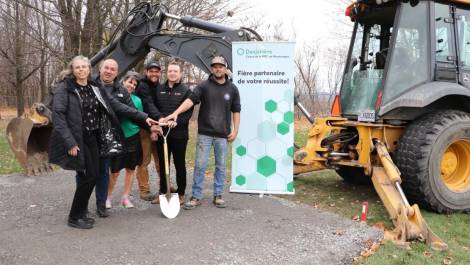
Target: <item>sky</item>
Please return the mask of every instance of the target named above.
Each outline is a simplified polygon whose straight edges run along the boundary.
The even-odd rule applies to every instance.
[[[328,64],[329,60],[327,50],[334,49],[339,46],[344,47],[348,47],[353,24],[344,14],[348,1],[344,0],[290,0],[286,1],[274,0],[235,0],[231,3],[241,6],[241,11],[235,13],[234,18],[238,18],[251,17],[255,19],[260,19],[264,25],[283,23],[282,31],[289,41],[295,41],[297,53],[306,45],[312,45],[317,47],[318,64],[323,65]],[[320,69],[319,76],[320,82],[325,83],[326,73]],[[263,27],[257,31],[263,35],[261,31],[268,31],[273,29]]]
[[[235,16],[243,16],[263,17],[262,21],[267,24],[275,24],[282,21],[286,35],[290,40],[294,40],[301,45],[305,43],[310,43],[316,40],[328,44],[338,41],[338,33],[346,33],[347,36],[350,31],[349,25],[352,27],[352,23],[344,16],[345,4],[340,0],[291,0],[287,1],[273,0],[234,0],[234,4],[240,4],[243,11],[235,14]]]

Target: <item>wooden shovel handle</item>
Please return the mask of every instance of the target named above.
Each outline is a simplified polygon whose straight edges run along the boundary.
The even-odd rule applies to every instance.
[[[167,188],[167,196],[170,196],[170,189],[169,172],[169,162],[168,151],[168,147],[166,137],[164,137],[164,158],[165,170],[164,168],[166,182]]]

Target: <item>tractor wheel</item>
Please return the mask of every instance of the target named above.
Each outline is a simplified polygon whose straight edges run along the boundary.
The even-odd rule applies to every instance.
[[[447,110],[429,114],[415,121],[407,127],[398,144],[394,157],[395,162],[402,173],[402,186],[411,203],[417,203],[422,207],[441,213],[464,212],[470,212],[470,113],[454,110]]]
[[[336,170],[337,174],[346,182],[354,184],[364,185],[372,183],[371,178],[371,176],[368,176],[364,174],[364,168],[354,167],[343,166]]]

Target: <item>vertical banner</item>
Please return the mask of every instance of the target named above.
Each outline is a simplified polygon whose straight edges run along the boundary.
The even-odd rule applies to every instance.
[[[232,146],[232,182],[230,188],[230,192],[283,194],[294,194],[293,180],[294,98],[294,84],[295,66],[294,61],[295,43],[287,42],[234,42],[232,46],[233,72],[233,81],[239,89],[242,107],[240,127],[238,135]]]

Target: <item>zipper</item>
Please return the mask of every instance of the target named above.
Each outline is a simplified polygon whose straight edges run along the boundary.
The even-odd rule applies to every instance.
[[[91,85],[92,89],[92,90],[100,103],[101,103],[108,113],[109,113],[109,110],[97,87]]]

